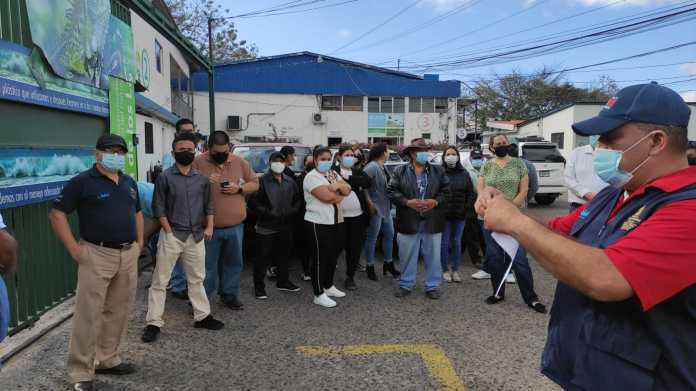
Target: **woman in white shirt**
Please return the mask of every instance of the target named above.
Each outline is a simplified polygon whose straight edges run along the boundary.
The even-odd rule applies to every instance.
[[[334,286],[333,281],[338,256],[344,247],[344,218],[340,205],[351,192],[350,186],[332,169],[331,152],[327,147],[320,146],[315,148],[313,154],[315,165],[315,169],[306,175],[303,184],[304,197],[306,202],[305,220],[311,241],[312,255],[310,270],[314,296],[314,303],[326,307],[334,307],[337,303],[330,297],[342,297],[346,295]]]
[[[348,291],[357,289],[354,279],[358,267],[362,249],[364,247],[370,212],[368,204],[367,191],[372,185],[372,180],[362,169],[357,167],[358,159],[355,155],[355,150],[349,145],[341,145],[336,155],[336,161],[333,168],[343,180],[349,184],[352,190],[340,205],[345,220],[344,229],[345,234],[346,268],[346,278],[344,286]]]

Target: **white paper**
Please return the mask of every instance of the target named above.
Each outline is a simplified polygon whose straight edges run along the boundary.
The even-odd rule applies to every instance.
[[[506,234],[496,233],[498,232],[493,232],[492,235],[493,239],[502,247],[505,252],[510,258],[514,259],[515,256],[519,247],[519,243],[512,237]]]

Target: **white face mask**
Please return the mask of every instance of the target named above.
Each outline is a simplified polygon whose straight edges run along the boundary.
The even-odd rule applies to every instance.
[[[276,174],[282,174],[285,169],[285,163],[281,162],[272,162],[270,166],[271,167],[271,171]]]
[[[456,166],[456,165],[458,161],[459,160],[457,156],[455,156],[449,155],[444,158],[445,163],[451,168]]]

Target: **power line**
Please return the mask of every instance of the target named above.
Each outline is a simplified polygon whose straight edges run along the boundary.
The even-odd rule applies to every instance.
[[[370,29],[356,38],[336,49],[328,53],[330,55],[339,51],[349,46],[375,31],[398,17],[422,1],[423,0],[415,0],[384,21]]]
[[[356,48],[344,51],[346,53],[350,53],[385,44],[389,42],[403,38],[413,33],[433,26],[433,25],[470,8],[482,2],[484,0],[471,0],[444,14],[434,17],[423,23],[405,30],[379,41]]]
[[[309,8],[299,10],[280,12],[268,13],[260,15],[255,15],[243,17],[244,19],[264,17],[283,15],[295,14],[308,12],[321,9],[337,7],[338,6],[356,2],[361,0],[345,0],[345,1]]]
[[[660,28],[694,19],[695,7],[682,10],[604,30],[560,40],[512,50],[484,54],[474,57],[461,57],[455,60],[420,64],[408,68],[428,70],[435,69],[445,69],[449,67],[463,68],[467,67],[497,64],[531,58],[558,52],[566,51],[573,48],[588,46]]]
[[[486,29],[491,27],[504,21],[515,17],[530,11],[540,5],[548,1],[549,0],[540,0],[533,4],[532,6],[524,8],[521,10],[492,22],[481,27],[467,32],[444,41],[422,48],[412,51],[404,53],[403,55],[424,51],[428,50],[434,47],[440,46],[457,40],[461,38]]]
[[[447,56],[437,59],[429,58],[433,64],[437,60],[441,61],[469,56],[484,54],[493,51],[498,51],[517,47],[526,44],[538,44],[553,39],[559,39],[571,37],[573,33],[589,33],[596,32],[600,29],[608,29],[613,26],[621,26],[621,23],[626,23],[632,21],[639,21],[652,16],[658,16],[666,12],[674,11],[682,8],[694,5],[694,2],[683,1],[674,7],[670,6],[657,8],[653,10],[638,13],[627,16],[585,26],[535,38],[506,44],[502,46],[494,47]],[[468,46],[475,46],[476,44]]]

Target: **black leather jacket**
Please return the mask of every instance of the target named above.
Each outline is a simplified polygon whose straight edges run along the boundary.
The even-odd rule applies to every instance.
[[[397,168],[392,175],[387,191],[389,197],[396,208],[396,232],[407,234],[417,234],[420,223],[425,221],[425,233],[439,233],[444,231],[446,202],[445,195],[449,188],[449,181],[442,167],[426,164],[425,171],[427,185],[424,199],[435,199],[439,206],[428,212],[422,214],[406,206],[408,200],[420,198],[418,192],[416,175],[412,163]]]
[[[259,179],[259,191],[252,195],[249,201],[249,208],[257,217],[257,225],[260,227],[275,230],[281,230],[291,228],[291,223],[302,207],[302,199],[296,185],[295,179],[283,174],[281,183],[276,179],[271,172],[267,172]]]

